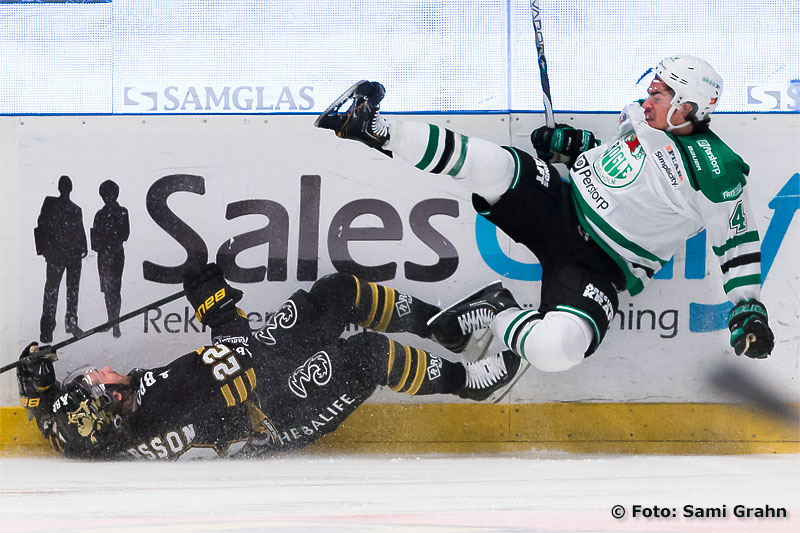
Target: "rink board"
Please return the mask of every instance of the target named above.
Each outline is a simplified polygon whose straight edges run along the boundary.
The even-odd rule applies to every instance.
[[[70,199],[81,207],[87,238],[96,212],[103,206],[97,187],[109,178],[120,185],[119,203],[128,209],[130,222],[122,281],[122,312],[134,309],[180,290],[180,270],[190,252],[220,263],[230,282],[246,294],[241,302],[255,328],[293,292],[336,270],[350,272],[444,306],[499,278],[523,306],[538,306],[541,271],[535,256],[473,212],[469,191],[450,177],[426,174],[405,163],[312,126],[314,116],[50,116],[0,117],[0,238],[3,260],[0,264],[0,364],[11,363],[30,340],[38,338],[46,262],[35,252],[34,231],[43,197],[57,195],[59,175],[69,175],[74,183]],[[800,114],[720,114],[712,120],[716,132],[750,163],[750,216],[762,236],[763,292],[777,341],[774,356],[761,362],[734,356],[730,348],[719,264],[702,233],[688,241],[636,299],[624,293],[605,340],[594,355],[568,372],[551,374],[529,371],[509,395],[513,403],[584,402],[724,403],[730,401],[708,384],[718,365],[729,364],[758,380],[785,401],[800,401],[798,356],[800,349],[800,228],[795,214],[800,204]],[[81,363],[107,364],[120,371],[161,365],[208,342],[209,334],[198,329],[188,302],[180,300],[121,324],[122,338],[100,333],[61,350],[56,368],[59,378]],[[410,115],[403,118],[440,124],[459,132],[530,150],[529,132],[542,123],[542,114]],[[87,329],[108,319],[98,277],[97,253],[90,249],[83,260],[79,296],[79,324]],[[601,139],[611,138],[617,121],[614,114],[563,114],[557,120],[595,130]],[[16,385],[11,372],[0,377],[0,405],[16,405]],[[65,284],[62,280],[53,341],[64,340]],[[381,390],[374,400],[382,404],[422,401]],[[398,340],[446,356],[437,345],[408,336]]]
[[[539,450],[581,453],[678,454],[755,454],[800,453],[800,425],[770,416],[750,407],[727,404],[653,404],[585,403],[579,404],[550,403],[546,404],[421,404],[409,405],[387,404],[365,404],[355,411],[336,431],[305,449],[303,453],[482,453]],[[6,455],[55,454],[21,407],[2,407],[0,411],[0,450]],[[800,405],[794,404],[795,413]]]
[[[87,233],[99,206],[98,185],[109,178],[120,185],[120,203],[129,209],[131,222],[122,287],[123,313],[181,289],[177,273],[188,252],[202,251],[225,267],[231,283],[246,292],[241,304],[257,329],[286,296],[330,272],[351,271],[444,306],[486,283],[500,278],[525,306],[536,307],[541,279],[536,258],[474,214],[467,191],[447,177],[427,175],[399,161],[312,127],[313,116],[44,116],[40,117],[0,117],[0,238],[4,260],[0,264],[0,363],[9,364],[38,332],[46,265],[34,247],[33,231],[43,197],[55,195],[59,175],[69,174],[75,186],[71,197],[82,209]],[[394,451],[434,450],[449,451],[546,449],[646,453],[765,453],[798,451],[797,431],[725,404],[735,400],[710,384],[721,367],[729,366],[749,376],[781,401],[800,402],[798,355],[800,351],[800,236],[795,214],[800,205],[800,115],[715,115],[715,131],[751,164],[750,199],[762,239],[763,293],[778,343],[772,357],[761,362],[734,356],[729,347],[719,269],[708,243],[693,237],[635,300],[624,294],[606,340],[592,357],[566,373],[526,372],[502,406],[449,404],[448,396],[416,398],[381,390],[339,430],[311,449]],[[179,301],[122,324],[122,338],[100,333],[62,350],[56,368],[59,378],[80,363],[107,364],[120,371],[161,365],[208,342],[208,333],[195,329],[187,301]],[[543,121],[540,114],[416,115],[405,118],[434,122],[466,134],[530,149],[528,134]],[[107,319],[97,273],[97,254],[91,250],[83,261],[79,310],[80,326],[90,328]],[[42,448],[44,444],[19,407],[2,407],[2,446]],[[615,114],[560,115],[558,121],[591,128],[606,140],[614,132]],[[0,405],[18,405],[13,371],[0,376]],[[64,340],[65,286],[61,284],[54,341]],[[397,340],[443,354],[434,343],[403,335]],[[269,242],[245,236],[255,232]]]

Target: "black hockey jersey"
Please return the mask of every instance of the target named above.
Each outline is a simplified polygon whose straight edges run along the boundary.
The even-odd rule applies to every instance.
[[[250,418],[250,410],[257,409],[258,403],[255,394],[257,379],[252,364],[252,354],[245,345],[234,346],[221,342],[182,356],[163,367],[135,372],[140,376],[135,394],[133,413],[129,417],[129,441],[125,446],[125,451],[135,457],[156,458],[176,458],[195,448],[214,450],[214,455],[225,455],[231,444],[247,440],[254,433]]]
[[[150,460],[226,456],[238,453],[256,455],[294,449],[307,444],[336,429],[347,416],[375,391],[378,382],[371,358],[342,351],[340,336],[352,317],[352,309],[312,299],[308,292],[299,289],[276,312],[268,316],[264,327],[253,335],[243,313],[213,328],[212,344],[186,354],[161,367],[132,370],[133,410],[113,440],[87,455],[91,457],[132,457]]]
[[[211,449],[218,455],[274,453],[301,447],[336,429],[352,411],[374,392],[377,383],[367,358],[350,356],[341,349],[340,336],[350,318],[349,309],[313,300],[307,291],[298,290],[266,319],[264,327],[251,336],[246,318],[239,317],[212,330],[213,344],[179,358],[163,367],[146,371],[141,376],[136,399],[137,407],[130,419],[132,444],[125,449],[131,455],[150,459],[207,455]]]

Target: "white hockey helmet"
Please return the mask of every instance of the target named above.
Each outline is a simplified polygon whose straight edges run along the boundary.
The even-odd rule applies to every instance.
[[[703,60],[692,56],[684,55],[665,58],[655,67],[655,75],[668,85],[675,93],[671,103],[672,108],[668,116],[668,122],[671,126],[671,117],[675,110],[680,108],[681,104],[688,102],[698,105],[695,115],[700,122],[709,116],[714,110],[721,94],[723,82],[721,77],[710,64]]]

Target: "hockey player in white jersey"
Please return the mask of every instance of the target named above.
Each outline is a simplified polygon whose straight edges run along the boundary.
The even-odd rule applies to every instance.
[[[706,228],[723,274],[723,289],[734,306],[728,317],[734,353],[758,359],[767,358],[775,345],[764,304],[760,302],[760,240],[745,189],[749,166],[709,129],[710,117],[722,92],[722,79],[706,61],[690,56],[667,57],[658,64],[646,99],[630,104],[622,111],[615,138],[601,145],[591,132],[563,126],[537,128],[530,137],[539,158],[513,147],[503,147],[438,126],[382,116],[378,109],[385,90],[379,82],[357,82],[316,119],[315,126],[334,130],[339,137],[358,140],[392,157],[396,155],[426,172],[448,175],[472,189],[474,209],[535,254],[543,267],[540,309],[535,311],[493,300],[492,292],[483,291],[443,314],[431,324],[435,334],[458,350],[474,327],[488,326],[512,350],[542,371],[562,371],[574,366],[593,353],[600,344],[618,306],[617,292],[640,293],[646,284],[688,238]],[[459,313],[473,313],[483,307],[489,320],[477,325],[475,320],[457,320]],[[551,163],[565,163],[570,170],[568,181],[562,180]]]

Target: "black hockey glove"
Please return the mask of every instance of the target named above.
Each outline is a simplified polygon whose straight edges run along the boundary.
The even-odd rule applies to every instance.
[[[17,367],[17,375],[19,395],[23,400],[23,405],[28,406],[32,400],[37,400],[53,387],[56,383],[56,378],[53,363],[56,359],[55,354],[51,352],[39,357],[35,356],[39,351],[45,352],[44,347],[40,350],[37,343],[32,342],[21,352],[20,359],[27,361]],[[34,403],[31,407],[37,407],[39,402]]]
[[[557,124],[555,129],[544,125],[531,133],[531,141],[540,159],[553,163],[565,163],[570,169],[580,154],[597,146],[601,143],[591,131],[576,129],[564,124]]]
[[[214,263],[210,263],[198,269],[188,269],[184,272],[183,283],[187,298],[196,311],[195,316],[202,323],[212,328],[224,322],[233,318],[236,313],[236,303],[244,296],[241,291],[230,286],[225,279],[221,269]]]
[[[774,335],[768,324],[768,316],[765,306],[756,299],[742,300],[731,310],[728,316],[728,325],[731,332],[731,344],[737,356],[742,354],[748,357],[756,359],[763,359],[768,357],[774,347]]]

